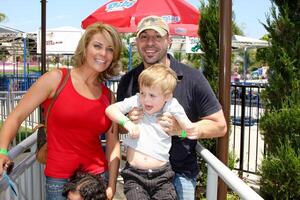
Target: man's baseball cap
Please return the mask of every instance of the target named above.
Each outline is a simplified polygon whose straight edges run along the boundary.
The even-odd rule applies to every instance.
[[[162,36],[164,36],[169,33],[169,28],[167,23],[163,21],[164,20],[160,17],[156,16],[150,16],[143,18],[139,23],[137,29],[137,38],[144,30],[151,29],[156,31]]]

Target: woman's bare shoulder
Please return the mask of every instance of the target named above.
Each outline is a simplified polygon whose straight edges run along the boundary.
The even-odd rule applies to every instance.
[[[51,98],[54,94],[62,78],[63,74],[61,70],[59,69],[54,69],[52,70],[47,72],[41,77],[39,81],[41,82],[41,87],[44,87],[49,89],[51,94],[50,95]]]

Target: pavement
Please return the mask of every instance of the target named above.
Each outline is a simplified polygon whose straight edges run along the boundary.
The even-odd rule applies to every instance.
[[[126,198],[123,192],[123,180],[121,176],[119,176],[117,182],[117,186],[116,193],[113,199],[116,200],[126,200]]]

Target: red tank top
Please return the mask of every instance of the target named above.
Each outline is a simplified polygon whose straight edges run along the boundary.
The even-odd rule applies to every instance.
[[[107,168],[107,160],[100,141],[99,140],[99,136],[107,131],[111,124],[111,122],[105,114],[105,109],[110,103],[110,93],[108,89],[105,85],[101,84],[102,94],[99,99],[93,100],[80,95],[75,89],[72,83],[70,76],[66,84],[56,100],[48,116],[47,136],[48,146],[48,156],[44,175],[55,178],[68,178],[73,174],[75,170],[79,168],[90,173],[97,174],[104,172]],[[43,104],[44,110],[46,111],[52,99],[47,99]],[[67,71],[66,69],[62,69],[63,75],[62,81],[65,76]]]

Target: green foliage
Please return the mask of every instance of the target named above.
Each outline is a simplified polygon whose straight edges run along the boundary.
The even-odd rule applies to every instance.
[[[129,50],[127,48],[123,47],[121,58],[121,61],[123,66],[123,70],[128,71],[129,67]],[[132,61],[131,66],[131,68],[134,67],[138,66],[142,61],[142,60],[139,55],[138,52],[132,52],[131,63]]]
[[[258,63],[258,65],[269,65],[268,62],[268,56],[270,49],[271,48],[258,48],[256,52],[255,59]],[[265,35],[261,38],[261,40],[265,40],[269,42],[270,40],[270,36],[267,34]]]
[[[197,53],[193,54],[193,53],[174,52],[174,57],[176,60],[180,60],[183,63],[188,65],[193,68],[199,69],[201,66],[201,55]]]
[[[5,61],[8,54],[9,54],[7,50],[1,47],[0,48],[0,52],[1,52],[0,56],[0,60]]]
[[[269,65],[268,79],[269,83],[262,95],[265,107],[265,113],[260,122],[260,126],[267,148],[267,158],[263,161],[262,168],[261,192],[266,199],[300,199],[300,161],[299,157],[300,137],[300,61],[299,57],[300,53],[300,6],[299,1],[289,0],[284,1],[274,0],[270,11],[270,15],[264,25],[269,33],[269,39],[271,46],[265,53],[264,57]]]
[[[201,65],[201,55],[199,54],[188,54],[187,53],[186,58],[191,64],[191,66],[193,66],[195,68],[199,69]]]
[[[262,130],[261,134],[264,136],[264,140],[267,145],[267,153],[271,154],[275,153],[280,143],[288,141],[295,151],[299,153],[300,141],[300,109],[299,105],[285,105],[283,109],[271,111],[266,110],[265,115],[261,119],[260,123],[260,127]]]
[[[129,67],[129,59],[130,55],[129,49],[130,39],[134,37],[134,34],[130,33],[128,34],[124,34],[122,35],[123,41],[123,46],[121,54],[121,62],[123,66],[123,71],[128,71]],[[134,67],[138,66],[142,61],[138,53],[138,52],[132,50],[131,53],[132,53],[131,58],[131,68]],[[134,49],[133,46],[132,49]]]
[[[32,129],[27,128],[23,127],[21,127],[18,132],[16,136],[16,142],[17,144],[24,140],[25,139],[32,134]]]
[[[201,39],[200,44],[200,49],[205,53],[202,55],[203,63],[203,72],[205,76],[208,80],[214,92],[218,95],[218,88],[219,82],[218,84],[219,70],[219,24],[220,20],[219,11],[219,0],[207,0],[209,1],[200,0],[201,19],[199,25],[199,34]],[[238,27],[234,20],[232,20],[232,34],[236,34],[243,35],[243,31]],[[234,17],[234,12],[233,15]]]
[[[121,61],[123,66],[123,70],[126,71],[128,71],[129,67],[129,49],[126,47],[124,45],[121,53]],[[132,52],[131,63],[132,61],[131,67],[135,67],[142,62],[142,61],[138,53],[139,52]]]
[[[270,199],[286,199],[293,200],[300,199],[300,157],[287,142],[286,144],[280,146],[276,151],[276,155],[268,157],[267,159],[263,160],[261,167],[260,191],[263,198],[267,200]]]
[[[5,21],[6,18],[7,20],[7,17],[4,13],[0,13],[0,22]]]
[[[248,65],[251,66],[257,67],[258,65],[258,68],[260,64],[256,61],[256,57],[257,49],[250,49],[245,52],[249,55],[247,56],[248,60]]]
[[[268,52],[268,61],[270,68],[268,76],[269,78],[269,85],[263,93],[262,96],[264,103],[266,106],[266,113],[261,120],[261,128],[263,131],[268,146],[272,146],[271,142],[277,141],[274,145],[278,145],[278,142],[282,140],[279,134],[285,134],[290,133],[288,139],[293,138],[293,135],[299,135],[299,119],[295,116],[299,116],[300,94],[300,61],[299,57],[300,47],[300,25],[299,20],[295,22],[295,16],[299,15],[298,13],[294,13],[291,11],[299,11],[288,6],[295,6],[290,1],[286,1],[285,5],[280,3],[278,9],[280,11],[277,15],[275,6],[274,4],[271,10],[271,14],[274,20],[272,21],[270,17],[267,18],[267,24],[265,26],[269,33],[272,46]],[[273,150],[274,148],[269,149]]]
[[[208,80],[214,92],[218,95],[218,81],[219,69],[218,65],[219,57],[219,46],[218,48],[219,40],[219,6],[217,0],[209,0],[207,6],[204,1],[201,1],[201,8],[200,6],[201,13],[201,17],[199,30],[199,34],[201,38],[201,49],[204,53],[203,58],[203,72],[205,76]]]
[[[228,164],[229,169],[233,170],[235,165],[239,160],[238,158],[237,160],[237,157],[234,152],[231,151],[230,153],[229,151]]]
[[[300,61],[299,57],[300,53],[300,31],[299,10],[293,10],[296,8],[289,7],[289,5],[297,8],[292,1],[284,1],[286,3],[280,7],[277,9],[280,10],[279,14],[276,13],[276,8],[274,5],[271,10],[271,14],[274,20],[271,20],[270,15],[267,19],[267,25],[264,25],[267,30],[269,31],[270,39],[272,45],[270,49],[267,53],[267,61],[270,66],[270,73],[268,74],[270,86],[266,90],[267,95],[268,99],[267,105],[275,109],[279,109],[282,107],[282,103],[293,93],[299,93],[300,69]]]

